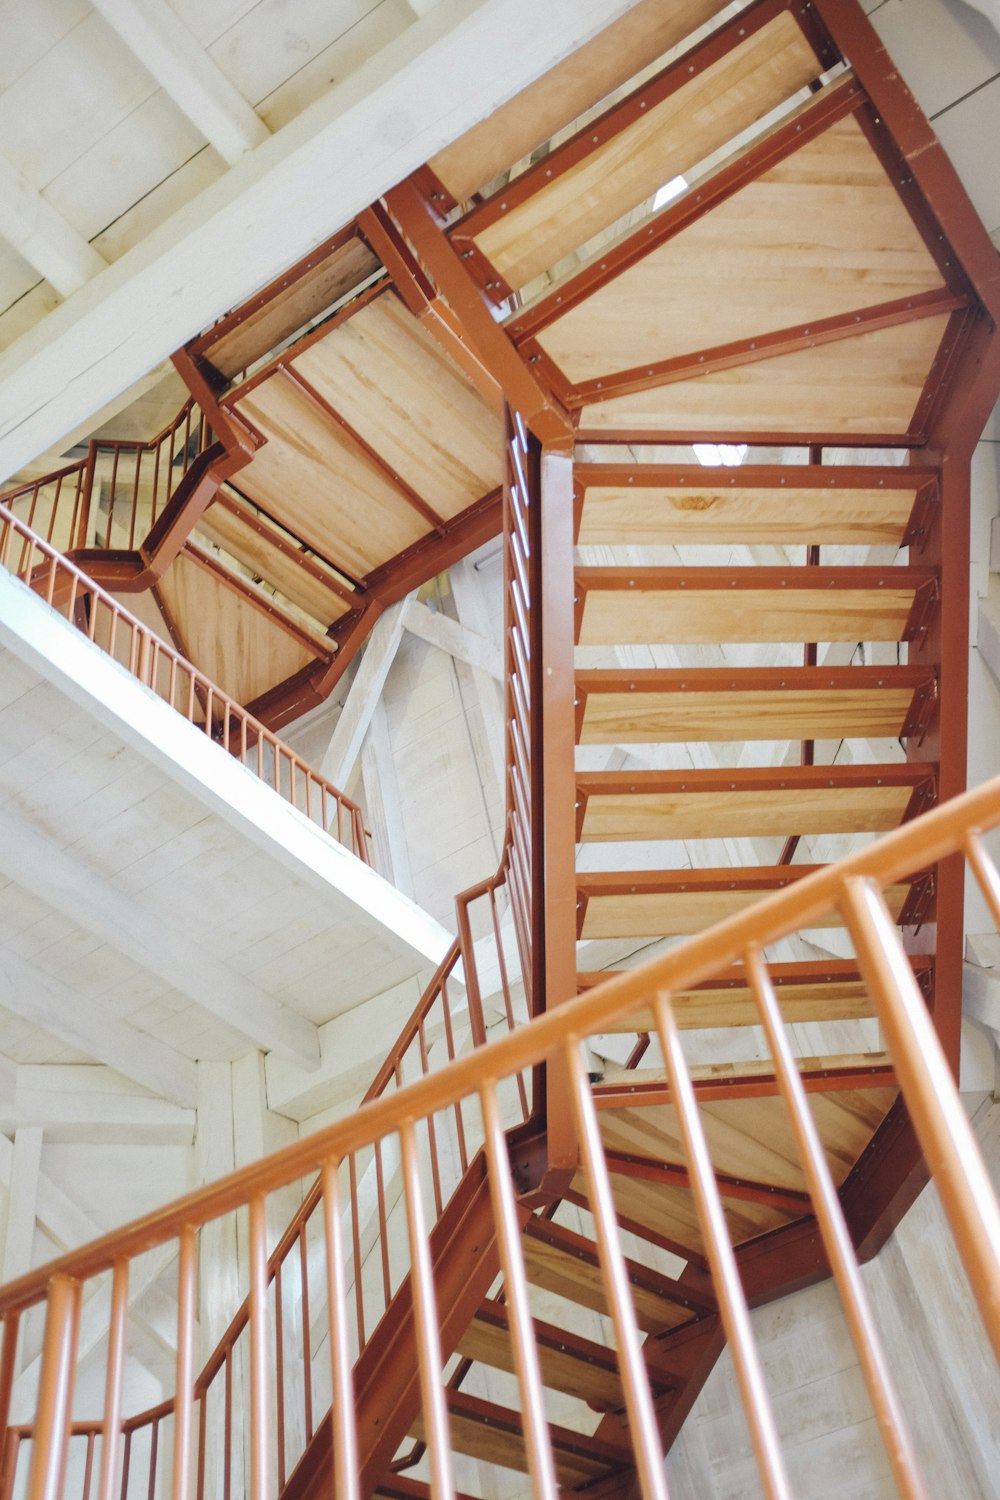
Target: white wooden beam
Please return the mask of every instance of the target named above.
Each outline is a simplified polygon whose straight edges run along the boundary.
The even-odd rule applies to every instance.
[[[409,597],[386,611],[376,622],[357,668],[329,743],[318,768],[321,774],[338,787],[346,787],[356,762],[402,636],[404,611],[410,601]]]
[[[501,683],[503,679],[502,657],[498,646],[481,635],[411,597],[404,606],[403,623],[406,629],[432,645],[491,677]]]
[[[82,1004],[78,992],[10,951],[0,953],[0,1006],[50,1034],[67,1045],[135,1080],[158,1095],[189,1108],[196,1099],[196,1065],[169,1047],[122,1021],[97,998]]]
[[[374,706],[369,729],[362,746],[361,763],[367,821],[372,833],[376,867],[401,891],[412,898],[414,891],[395,764],[389,744],[387,718],[383,702],[380,698]]]
[[[5,156],[0,155],[0,235],[62,296],[68,298],[107,267],[106,261],[23,176]]]
[[[270,136],[266,125],[164,0],[93,0],[94,6],[110,24],[141,63],[230,166]]]
[[[43,1135],[41,1126],[27,1126],[17,1130],[14,1138],[8,1186],[7,1220],[2,1267],[3,1285],[31,1269]]]
[[[165,1145],[192,1145],[195,1136],[196,1112],[151,1095],[102,1065],[23,1065],[18,1068],[16,1086],[9,1103],[0,1103],[0,1129],[8,1132],[43,1126],[51,1143]]]
[[[190,933],[136,901],[41,834],[31,823],[11,812],[0,810],[0,870],[79,926],[96,935],[247,1038],[251,1043],[280,1051],[306,1065],[319,1063],[319,1048],[315,1025],[287,1008],[244,976],[236,973],[191,939]]]
[[[7,477],[121,392],[217,317],[275,277],[447,144],[632,6],[630,0],[465,0],[445,0],[420,24],[409,27],[125,255],[97,280],[0,354],[0,479]]]

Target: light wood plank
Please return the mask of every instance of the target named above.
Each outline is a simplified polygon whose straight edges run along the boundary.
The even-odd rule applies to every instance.
[[[679,1252],[704,1253],[704,1242],[691,1190],[635,1178],[615,1172],[609,1163],[612,1189],[617,1213],[635,1225],[640,1225],[678,1247]],[[723,1195],[723,1207],[733,1244],[739,1244],[794,1221],[801,1215],[789,1210]],[[586,1183],[581,1173],[573,1179],[574,1190],[586,1195]]]
[[[764,643],[901,640],[914,600],[914,587],[901,585],[882,589],[797,587],[785,591],[769,588],[711,588],[659,590],[587,589],[578,641],[580,645],[642,643],[655,644],[738,642]]]
[[[901,545],[918,488],[801,488],[790,486],[770,490],[713,487],[708,481],[702,486],[587,487],[578,539],[580,545],[797,544]]]
[[[656,892],[638,889],[634,894],[589,894],[581,939],[623,937],[669,937],[693,935],[759,902],[763,894],[761,890],[732,889]],[[885,890],[886,901],[894,918],[898,917],[910,888],[906,885],[894,885]],[[810,928],[842,927],[843,919],[838,911],[810,921]]]
[[[529,1233],[524,1236],[523,1244],[527,1276],[530,1284],[606,1315],[608,1307],[602,1272],[596,1258],[573,1256],[549,1241]],[[692,1313],[690,1308],[660,1295],[633,1280],[630,1286],[630,1294],[639,1328],[646,1333],[655,1334],[690,1321]]]
[[[457,200],[464,200],[580,115],[621,86],[716,13],[718,0],[641,0],[628,13],[570,55],[430,160],[432,169]]]
[[[500,418],[393,293],[387,293],[364,307],[324,339],[294,358],[293,365],[440,517],[450,519],[500,485],[502,479]]]
[[[317,657],[264,613],[187,555],[180,555],[159,585],[166,603],[179,626],[193,661],[211,679],[239,703],[246,705],[270,687],[285,680]]]
[[[744,365],[590,405],[581,410],[580,433],[638,432],[898,435],[906,433],[950,319],[944,314]]]
[[[849,116],[670,239],[540,333],[537,340],[573,384],[673,358],[926,293],[943,286],[941,274],[882,165],[853,117]]]
[[[194,534],[214,542],[258,576],[275,586],[287,598],[325,627],[342,617],[350,606],[321,581],[277,548],[268,544],[267,538],[240,516],[216,503],[206,512]]]
[[[404,500],[392,483],[375,469],[287,378],[276,375],[247,393],[237,407],[268,439],[240,475],[240,488],[321,555],[354,578],[359,578],[421,538],[428,529],[426,521]]]
[[[617,1409],[624,1405],[621,1382],[612,1352],[599,1345],[591,1345],[592,1359],[557,1346],[561,1330],[535,1322],[536,1339],[543,1382],[547,1387],[572,1396],[579,1400]],[[458,1351],[462,1356],[510,1373],[516,1373],[510,1334],[505,1319],[485,1316],[480,1312],[467,1329],[458,1345]]]
[[[453,1451],[489,1464],[528,1473],[528,1462],[520,1413],[509,1411],[456,1390],[448,1395],[449,1425]],[[548,1424],[557,1481],[567,1490],[576,1489],[625,1468],[631,1470],[631,1454],[627,1449],[618,1450],[595,1438]],[[410,1437],[426,1442],[426,1430],[422,1413],[410,1429]]]
[[[653,195],[663,183],[687,171],[818,76],[819,63],[791,14],[786,12],[643,115],[640,119],[477,235],[476,245],[513,288],[518,289]]]
[[[899,825],[912,794],[912,786],[786,788],[769,791],[634,793],[589,796],[582,831],[582,841],[603,841],[755,836],[868,831],[885,832]]]
[[[731,690],[676,692],[602,692],[587,695],[580,743],[609,744],[655,742],[673,743],[689,741],[736,742],[751,740],[863,737],[898,737],[913,701],[913,689],[894,687],[837,691],[786,687],[777,693],[742,689],[735,685]]]
[[[378,268],[379,262],[360,238],[352,237],[332,252],[317,266],[273,297],[260,308],[226,331],[205,349],[206,356],[223,375],[232,377],[273,349],[285,339],[359,285]]]
[[[861,979],[834,983],[784,984],[775,987],[780,1007],[787,1024],[868,1018],[874,1014],[866,984]],[[760,1013],[752,993],[748,988],[723,988],[676,992],[670,998],[679,1029],[710,1029],[760,1025]],[[655,1031],[656,1023],[651,1009],[634,1011],[630,1016],[604,1025],[606,1034],[632,1034]]]
[[[701,1101],[699,1111],[715,1170],[728,1176],[798,1192],[808,1191],[786,1103],[781,1097]],[[809,1093],[809,1103],[835,1183],[842,1184],[898,1095],[894,1087]],[[672,1104],[652,1107],[600,1111],[601,1134],[607,1150],[667,1164],[683,1165],[684,1149],[676,1112]],[[656,1194],[658,1183],[640,1183],[647,1192]],[[742,1063],[736,1069],[747,1072]]]

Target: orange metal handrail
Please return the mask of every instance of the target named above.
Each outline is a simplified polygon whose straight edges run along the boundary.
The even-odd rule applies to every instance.
[[[205,414],[191,397],[165,427],[149,440],[90,439],[85,459],[0,493],[0,503],[15,512],[27,501],[27,514],[19,518],[63,552],[85,547],[135,549],[140,508],[148,510],[143,537],[150,531],[197,457],[209,447],[213,439]],[[107,514],[102,527],[95,512],[94,495],[107,483]],[[35,521],[48,508],[47,522],[39,528]],[[24,573],[23,563],[14,570]]]
[[[213,681],[155,633],[10,510],[0,504],[0,566],[11,570],[11,554],[20,542],[20,561],[16,570],[41,597],[192,724],[225,747],[243,765],[369,864],[370,860],[361,808]]]
[[[433,1119],[480,1099],[494,1182],[495,1210],[511,1287],[523,1275],[520,1240],[510,1222],[506,1154],[496,1148],[497,1091],[505,1082],[561,1053],[565,1059],[583,1147],[582,1165],[621,1353],[626,1404],[644,1494],[666,1495],[663,1479],[653,1460],[657,1440],[644,1368],[634,1356],[636,1315],[618,1259],[615,1213],[607,1189],[607,1165],[578,1042],[651,1005],[686,1146],[685,1154],[768,1496],[788,1494],[784,1468],[689,1074],[678,1037],[669,996],[744,964],[775,1052],[779,1088],[800,1138],[813,1206],[821,1221],[901,1491],[914,1499],[924,1493],[867,1307],[836,1192],[823,1176],[821,1149],[810,1138],[808,1098],[794,1082],[763,955],[769,945],[839,909],[848,923],[879,1019],[889,1039],[902,1091],[938,1187],[988,1335],[1000,1360],[1000,1211],[936,1034],[881,894],[882,888],[949,854],[964,850],[988,898],[995,904],[1000,878],[980,835],[1000,824],[1000,778],[926,814],[836,865],[820,869],[633,971],[616,976],[506,1035],[393,1092],[384,1092],[335,1125],[0,1289],[6,1346],[20,1314],[48,1299],[50,1336],[34,1430],[52,1433],[48,1444],[34,1443],[29,1495],[48,1494],[70,1429],[67,1390],[75,1360],[74,1288],[153,1247],[191,1235],[198,1227],[321,1170],[323,1201],[356,1153],[385,1147],[405,1129],[406,1220],[415,1251],[420,1251],[418,1193],[431,1194],[429,1160],[414,1150],[414,1141]],[[537,1391],[527,1348],[534,1334],[522,1298],[514,1295],[507,1306],[527,1408],[536,1404]],[[544,1424],[532,1423],[526,1436],[532,1466],[545,1492],[551,1459]],[[428,1452],[442,1463],[449,1437],[436,1400],[424,1414]],[[341,1406],[338,1417],[344,1441],[352,1440],[351,1413]],[[422,1271],[425,1321],[433,1308],[433,1290]],[[264,1229],[259,1211],[252,1232],[259,1253]],[[329,1312],[331,1339],[345,1309]],[[260,1295],[249,1321],[267,1318]],[[336,1275],[330,1282],[338,1299],[349,1294]],[[194,1384],[184,1399],[198,1401]]]

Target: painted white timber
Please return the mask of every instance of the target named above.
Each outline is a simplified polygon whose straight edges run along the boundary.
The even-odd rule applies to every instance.
[[[195,1065],[169,1047],[120,1020],[97,998],[89,998],[84,1005],[76,991],[9,951],[0,953],[0,1003],[2,1007],[44,1030],[67,1045],[135,1080],[155,1093],[186,1108],[195,1104]]]
[[[38,1175],[36,1206],[37,1221],[47,1235],[63,1250],[73,1249],[99,1236],[99,1228],[84,1210],[41,1170]],[[4,1135],[0,1135],[0,1183],[9,1187],[13,1170],[13,1145]]]
[[[375,624],[358,665],[329,743],[318,766],[322,775],[339,787],[347,786],[402,636],[404,611],[411,597],[385,611]]]
[[[194,941],[188,932],[152,912],[57,845],[16,814],[0,809],[0,871],[75,923],[98,936],[244,1035],[250,1043],[274,1049],[304,1064],[318,1065],[319,1047],[315,1026],[260,989],[252,980],[236,973]]]
[[[996,684],[1000,687],[1000,576],[991,575],[987,593],[979,598],[976,644],[981,658],[992,674]]]
[[[503,664],[499,648],[484,637],[411,597],[406,603],[403,612],[403,623],[406,629],[430,644],[501,682],[503,678]]]
[[[386,951],[421,966],[437,967],[452,941],[446,929],[209,739],[12,576],[0,571],[0,643],[191,793],[211,811],[301,879],[308,880],[330,896],[333,915],[349,917],[378,939]],[[192,1104],[193,1094],[176,1102]],[[99,1057],[115,1067],[111,1057]]]
[[[141,63],[230,166],[269,137],[269,129],[164,0],[93,0],[94,6],[110,24]]]
[[[25,178],[5,156],[0,155],[0,235],[62,296],[68,298],[107,267],[107,262]]]
[[[963,966],[962,999],[963,1014],[994,1032],[996,1041],[1000,1046],[1000,969],[982,967],[967,960]]]
[[[0,355],[0,479],[10,475],[120,393],[218,316],[274,277],[459,135],[631,7],[629,0],[467,0],[442,0],[430,16],[408,28],[114,263],[101,277],[14,342]]]
[[[482,574],[477,570],[473,557],[467,557],[451,568],[448,575],[460,623],[480,638],[493,645],[490,637],[502,634],[502,598],[498,590],[494,600],[499,611],[494,615],[488,607]],[[500,648],[494,645],[499,673],[471,662],[482,717],[484,736],[497,787],[502,792],[505,781],[505,746],[506,742],[503,667]]]
[[[17,1129],[13,1142],[8,1187],[7,1219],[2,1268],[2,1278],[4,1285],[31,1270],[43,1137],[43,1129],[36,1124]]]
[[[230,1213],[205,1225],[201,1231],[199,1248],[201,1321],[211,1348],[227,1327],[241,1300],[237,1261],[236,1216]],[[196,1172],[199,1183],[207,1185],[232,1172],[235,1168],[231,1069],[228,1062],[200,1062],[198,1066],[198,1130],[196,1140]]]
[[[150,1095],[113,1071],[101,1065],[20,1065],[12,1102],[0,1105],[0,1128],[6,1132],[44,1126],[47,1139],[52,1143],[156,1145],[192,1145],[196,1123],[195,1112]]]
[[[1000,0],[965,0],[965,2],[987,17],[999,34],[1000,32]],[[417,9],[417,0],[411,0],[411,4]]]
[[[400,796],[398,777],[389,741],[387,719],[384,704],[381,698],[374,705],[368,732],[362,745],[361,764],[367,821],[371,831],[376,865],[385,872],[397,889],[412,897],[414,890]]]
[[[410,979],[320,1027],[321,1067],[311,1074],[272,1054],[265,1060],[268,1109],[299,1123],[342,1102],[345,1108],[354,1106],[365,1093],[420,999],[421,989],[416,979]],[[449,993],[456,1025],[465,1008],[464,990],[457,986]]]

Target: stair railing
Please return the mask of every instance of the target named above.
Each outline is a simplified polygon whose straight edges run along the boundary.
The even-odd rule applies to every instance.
[[[196,1236],[200,1227],[236,1209],[249,1210],[248,1496],[265,1500],[276,1492],[274,1320],[269,1312],[266,1198],[319,1171],[317,1215],[322,1227],[323,1336],[310,1345],[313,1402],[318,1403],[320,1364],[332,1407],[334,1475],[338,1497],[359,1496],[354,1377],[356,1298],[351,1275],[354,1204],[360,1196],[350,1168],[361,1152],[395,1153],[402,1191],[397,1214],[384,1214],[393,1283],[410,1285],[428,1466],[433,1494],[453,1494],[443,1351],[428,1230],[436,1205],[433,1161],[417,1144],[445,1114],[479,1117],[534,1493],[555,1496],[554,1470],[527,1294],[515,1171],[506,1143],[500,1094],[519,1074],[562,1057],[581,1143],[581,1165],[618,1352],[634,1456],[641,1493],[666,1500],[667,1490],[656,1418],[618,1235],[607,1161],[580,1042],[625,1020],[658,1035],[665,1063],[663,1097],[676,1109],[687,1171],[766,1496],[790,1495],[784,1460],[700,1115],[697,1088],[683,1054],[671,995],[742,967],[756,1000],[773,1058],[775,1086],[789,1111],[815,1214],[900,1492],[910,1500],[926,1494],[869,1308],[846,1222],[795,1062],[764,954],[771,945],[836,913],[846,924],[893,1058],[895,1073],[938,1191],[987,1334],[1000,1361],[1000,1210],[929,1013],[883,896],[884,889],[950,854],[963,854],[1000,929],[1000,877],[983,836],[1000,824],[1000,778],[938,807],[843,861],[817,871],[646,963],[407,1084],[393,1063],[395,1082],[344,1120],[0,1289],[0,1427],[7,1428],[20,1322],[32,1308],[46,1306],[40,1381],[33,1419],[7,1443],[6,1496],[12,1492],[11,1452],[30,1446],[29,1500],[62,1496],[73,1418],[79,1312],[84,1287],[99,1275],[113,1276],[107,1375],[100,1429],[99,1500],[128,1500],[131,1480],[119,1486],[126,1428],[122,1407],[130,1264],[153,1247],[174,1243],[178,1250],[177,1384],[168,1411],[172,1494],[179,1500],[195,1496],[196,1456],[212,1441],[212,1421],[194,1374]],[[166,1481],[153,1469],[148,1494]]]
[[[226,748],[247,768],[368,864],[370,859],[361,809],[233,698],[142,622],[8,508],[0,504],[0,566],[29,581],[33,591],[184,718]]]
[[[163,430],[149,440],[90,439],[86,458],[0,494],[0,502],[61,553],[80,548],[134,548],[146,538],[197,457],[214,441],[206,417],[193,398],[189,398]],[[24,557],[12,569],[25,576]]]

